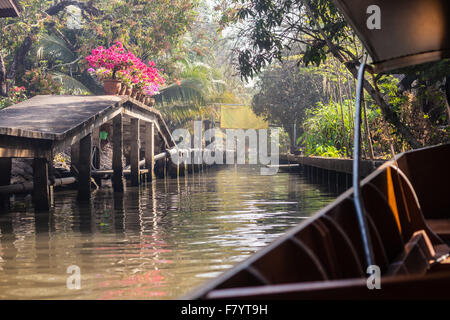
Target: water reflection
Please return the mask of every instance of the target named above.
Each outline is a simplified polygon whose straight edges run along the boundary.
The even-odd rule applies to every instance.
[[[281,173],[275,176],[259,176],[259,168],[234,167],[210,168],[179,179],[165,179],[154,181],[138,188],[127,188],[126,193],[115,193],[109,188],[100,189],[93,195],[90,202],[77,203],[75,190],[56,193],[54,208],[48,213],[35,213],[29,205],[27,198],[17,199],[12,211],[0,216],[0,299],[32,298],[137,299],[176,298],[241,261],[276,238],[288,228],[302,221],[334,198],[335,194],[326,186],[309,183],[302,173]],[[66,289],[67,269],[72,264],[81,268],[81,290]]]

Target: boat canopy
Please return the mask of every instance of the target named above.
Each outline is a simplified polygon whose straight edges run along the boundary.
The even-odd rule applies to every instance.
[[[373,60],[373,64],[376,72],[382,72],[450,57],[450,0],[334,0],[338,8],[343,14],[346,20],[356,32]]]
[[[21,9],[20,5],[19,5],[17,0],[0,0],[0,17],[16,17],[18,16]]]

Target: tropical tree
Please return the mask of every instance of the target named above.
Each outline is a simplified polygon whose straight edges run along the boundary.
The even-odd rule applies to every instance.
[[[232,24],[240,29],[237,59],[240,73],[245,78],[253,77],[267,65],[276,60],[281,61],[285,51],[295,47],[302,48],[302,54],[298,56],[298,60],[306,65],[313,64],[318,66],[332,57],[348,70],[355,80],[357,76],[357,68],[365,53],[357,37],[332,2],[328,0],[251,0],[237,1],[227,1],[228,7],[224,12],[223,22],[228,25]],[[370,98],[379,106],[385,120],[391,124],[399,135],[413,148],[421,147],[421,144],[414,135],[409,124],[404,123],[400,114],[391,104],[391,99],[401,98],[401,92],[397,92],[395,98],[390,95],[383,95],[376,84],[372,85],[370,79],[365,79],[363,85]],[[384,75],[373,75],[373,79],[377,80]]]
[[[160,66],[171,59],[170,53],[178,45],[180,37],[188,30],[195,17],[196,0],[165,0],[161,1],[119,0],[114,2],[103,0],[95,1],[59,1],[29,0],[20,2],[24,9],[18,18],[1,19],[0,24],[0,85],[3,96],[14,84],[22,84],[26,86],[28,79],[22,78],[28,70],[40,74],[45,81],[38,81],[46,84],[51,79],[57,80],[66,92],[76,91],[81,92],[99,92],[99,89],[86,71],[87,68],[82,58],[88,55],[92,49],[99,45],[108,46],[120,39],[124,45],[145,61],[154,58]]]
[[[302,123],[304,119],[305,111],[309,108],[313,107],[319,102],[325,100],[322,76],[307,68],[299,68],[295,61],[289,60],[274,64],[262,73],[259,80],[256,85],[258,91],[254,96],[252,102],[252,108],[256,115],[262,116],[270,123],[274,125],[283,127],[288,134],[291,142],[291,147],[295,148],[296,142],[296,138],[302,134]]]

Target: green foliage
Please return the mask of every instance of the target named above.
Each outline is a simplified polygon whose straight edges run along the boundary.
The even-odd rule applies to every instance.
[[[36,47],[36,53],[38,61],[47,61],[52,65],[60,63],[69,63],[75,60],[77,57],[75,53],[67,47],[67,43],[63,40],[55,35],[43,34],[40,39]]]
[[[60,93],[66,95],[88,95],[92,94],[90,90],[78,80],[66,74],[58,72],[54,72],[50,74],[54,80],[59,82],[61,85],[61,89]]]
[[[346,153],[346,141],[352,141],[352,131],[351,131],[353,119],[349,117],[349,106],[355,102],[352,100],[343,100],[344,121],[346,132],[341,129],[341,119],[342,115],[338,104],[332,101],[327,104],[320,103],[314,108],[307,110],[306,119],[303,124],[304,134],[300,137],[298,143],[303,142],[305,155],[311,155],[329,157],[345,157]],[[369,107],[367,111],[368,122],[371,124],[376,118],[380,116],[380,111]]]
[[[397,94],[399,89],[398,84],[399,83],[398,79],[390,75],[382,75],[377,82],[379,88],[382,93],[386,98],[393,110],[398,113],[401,109],[401,106],[406,103],[408,99],[406,96],[401,95]]]
[[[98,89],[94,81],[88,79],[84,73],[86,68],[83,58],[99,45],[108,46],[116,40],[121,40],[126,48],[134,52],[145,61],[155,57],[159,66],[171,59],[170,53],[180,46],[179,40],[191,26],[196,16],[197,0],[171,0],[149,1],[145,0],[89,1],[64,1],[28,0],[20,2],[24,10],[18,18],[0,19],[0,54],[4,59],[7,73],[13,75],[11,82],[25,85],[30,95],[40,92],[46,92],[55,94],[77,92],[86,93],[90,91],[97,92]],[[44,82],[44,88],[37,88],[38,82],[33,82],[33,88],[28,89],[28,83],[24,82],[30,79],[30,75],[23,77],[26,72],[33,70],[50,82],[49,76],[55,75],[62,88],[54,87],[55,91],[48,91],[53,87]]]
[[[183,80],[178,80],[174,83],[160,90],[159,94],[155,96],[156,107],[169,119],[175,124],[181,124],[193,119],[200,118],[204,115],[208,114],[212,115],[214,109],[209,106],[216,97],[221,95],[226,90],[226,83],[218,77],[222,77],[216,69],[205,63],[196,61],[192,62],[187,59],[179,61],[179,75]]]
[[[303,120],[306,109],[324,99],[323,92],[323,81],[322,76],[316,73],[310,68],[299,68],[294,61],[283,61],[283,63],[273,65],[262,73],[257,84],[258,91],[254,96],[252,102],[252,108],[256,115],[264,117],[272,125],[281,126],[288,132],[291,139],[293,139],[293,127],[295,123],[297,129],[301,129],[301,124]]]
[[[27,99],[27,96],[25,92],[25,88],[24,87],[20,87],[14,86],[8,91],[8,96],[0,99],[0,110],[11,105],[19,103]]]
[[[303,63],[307,66],[311,64],[318,66],[327,59],[329,49],[315,23],[317,20],[325,35],[332,41],[342,45],[352,40],[349,27],[334,5],[332,1],[324,0],[308,1],[313,16],[309,15],[304,5],[304,0],[236,0],[230,2],[231,9],[224,11],[224,23],[237,22],[245,25],[239,36],[247,41],[238,48],[238,55],[239,71],[244,79],[252,78],[266,66],[276,60],[281,61],[286,52],[299,44],[302,48],[304,54],[301,58]]]
[[[23,82],[27,84],[27,90],[30,96],[41,95],[56,94],[60,94],[62,91],[62,86],[60,82],[54,79],[52,75],[38,68],[36,68],[26,72],[23,78]]]

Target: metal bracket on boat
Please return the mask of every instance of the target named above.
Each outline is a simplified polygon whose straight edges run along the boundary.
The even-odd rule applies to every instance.
[[[367,222],[364,210],[364,207],[361,195],[359,170],[360,166],[361,132],[361,103],[363,92],[364,73],[366,68],[366,63],[364,60],[359,67],[357,85],[355,104],[355,113],[354,136],[353,170],[353,175],[352,179],[353,183],[353,199],[358,220],[365,254],[367,266],[366,267],[370,266],[374,264],[374,256]]]

